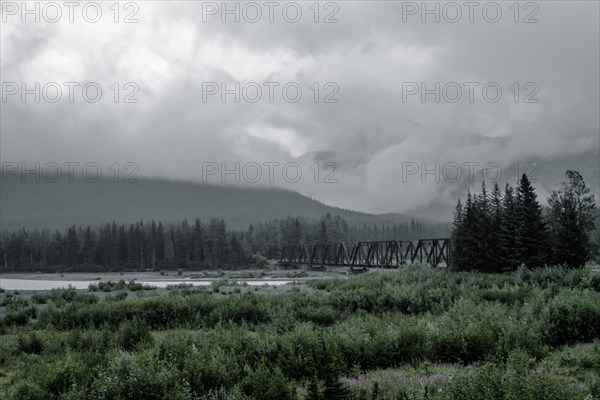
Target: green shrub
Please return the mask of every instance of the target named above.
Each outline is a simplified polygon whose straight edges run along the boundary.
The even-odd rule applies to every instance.
[[[28,306],[28,307],[15,310],[7,310],[6,314],[2,317],[1,321],[2,325],[7,326],[23,326],[27,324],[31,319],[37,317],[37,309],[33,306]]]
[[[176,389],[181,390],[179,381],[173,370],[159,367],[149,358],[142,355],[138,357],[133,356],[127,353],[121,353],[109,366],[106,370],[100,372],[94,381],[85,391],[85,400],[110,400],[117,399],[140,400],[161,400],[172,394]]]
[[[96,304],[99,300],[99,298],[95,295],[88,293],[77,293],[73,299],[72,301],[75,303],[88,304]]]
[[[103,353],[109,350],[113,345],[114,333],[107,329],[95,330],[87,330],[76,329],[69,331],[66,340],[67,344],[72,351],[87,352],[94,352]]]
[[[227,390],[226,388],[222,388],[215,390],[211,390],[206,394],[199,398],[199,400],[254,400],[254,397],[249,397],[244,394],[237,387],[231,390]]]
[[[18,335],[17,340],[17,347],[19,351],[30,354],[38,354],[42,353],[44,346],[43,340],[39,334],[35,332],[27,334],[22,334]]]
[[[109,302],[107,303],[121,301],[127,298],[128,296],[127,292],[122,291],[120,292],[119,292],[113,296],[108,296],[105,298],[105,302]]]
[[[49,397],[48,393],[47,393],[35,383],[26,381],[21,381],[12,388],[9,393],[9,398],[12,400],[47,400]]]
[[[85,375],[87,375],[86,369],[80,361],[70,356],[50,364],[46,364],[44,372],[40,380],[47,391],[50,394],[57,397],[61,394],[66,392],[79,381],[83,380]]]
[[[35,304],[45,304],[47,300],[46,295],[44,292],[34,292],[31,297],[31,301]]]
[[[272,369],[268,367],[266,361],[261,361],[256,369],[248,373],[241,383],[242,390],[246,395],[263,400],[291,400],[295,398],[293,390],[289,382],[279,368]]]
[[[555,346],[572,343],[579,341],[590,341],[594,339],[600,338],[600,293],[589,291],[591,290],[579,290],[563,289],[553,298],[549,302],[542,318],[546,329],[545,334],[546,339],[549,344]]]
[[[140,343],[152,342],[152,336],[150,330],[143,320],[137,316],[131,321],[127,321],[122,323],[117,333],[117,341],[120,347],[127,351],[133,351]]]
[[[221,288],[226,287],[232,285],[228,279],[216,279],[210,283],[213,290],[213,292],[218,293],[220,292]]]

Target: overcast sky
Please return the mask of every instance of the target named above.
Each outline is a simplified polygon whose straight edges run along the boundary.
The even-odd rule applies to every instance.
[[[313,2],[298,2],[284,10],[285,1],[274,6],[273,22],[269,22],[269,7],[258,1],[262,15],[256,23],[256,7],[241,8],[239,24],[231,14],[223,24],[221,3],[152,1],[121,4],[118,24],[109,3],[103,3],[100,21],[92,24],[82,17],[82,5],[74,9],[74,23],[70,23],[66,6],[58,23],[44,21],[55,17],[56,11],[48,8],[39,21],[21,22],[21,3],[3,2],[1,33],[1,68],[3,88],[0,155],[3,162],[97,162],[106,174],[113,163],[135,162],[139,167],[138,175],[202,181],[203,163],[263,165],[260,183],[269,185],[265,163],[274,162],[275,183],[331,204],[371,212],[407,212],[434,202],[455,203],[457,192],[467,178],[451,184],[456,172],[448,168],[440,184],[429,174],[424,184],[419,174],[402,176],[410,169],[439,162],[441,167],[472,162],[498,162],[506,176],[510,165],[532,159],[579,155],[600,148],[599,111],[599,1],[522,2],[517,16],[511,2],[499,2],[502,15],[495,24],[497,7],[481,2],[472,10],[458,2],[462,16],[453,24],[457,9],[440,2],[440,23],[434,22],[435,15],[421,15],[421,2],[363,1],[320,3],[317,24]],[[28,95],[22,103],[21,92],[10,96],[8,82],[33,84],[55,82],[62,86],[64,96],[55,103]],[[214,82],[234,89],[236,81],[246,88],[238,104],[231,93],[222,103],[220,93],[210,95]],[[295,184],[281,179],[281,165],[298,161],[304,176]],[[103,97],[95,104],[82,99],[81,86],[94,81],[103,89]],[[435,95],[408,94],[423,83],[431,90],[440,81],[440,103],[435,103]],[[136,89],[124,84],[134,82],[140,90],[132,95],[139,103],[123,103],[123,97]],[[80,82],[70,103],[65,82]],[[314,161],[320,163],[319,183],[314,183]],[[114,102],[113,82],[120,86],[119,103]],[[471,103],[467,82],[477,83]],[[292,102],[296,87],[303,89],[300,101]],[[254,104],[256,84],[262,87],[262,96]],[[462,88],[462,99],[450,102],[456,95],[456,84]],[[482,86],[491,83],[487,100],[482,97]],[[323,171],[327,162],[333,162],[340,169]],[[274,100],[270,103],[267,82],[272,82]],[[138,23],[121,22],[131,12]],[[502,88],[502,96],[494,103],[496,86]],[[299,21],[292,24],[298,8],[303,11]],[[290,82],[287,98],[283,96],[282,87]],[[53,97],[54,86],[48,86],[47,98]],[[322,182],[331,171],[333,183]],[[324,103],[327,94],[338,103]],[[94,9],[88,8],[88,19],[94,18]],[[313,98],[319,86],[319,102]],[[323,23],[326,17],[338,23]]]

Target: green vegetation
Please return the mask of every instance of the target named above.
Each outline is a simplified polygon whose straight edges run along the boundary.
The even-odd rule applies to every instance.
[[[148,285],[144,285],[133,280],[126,282],[123,280],[116,282],[109,281],[105,282],[100,282],[94,283],[89,285],[89,291],[95,292],[98,291],[106,292],[127,290],[132,291],[155,290],[155,287]]]
[[[6,311],[0,322],[0,397],[10,399],[247,399],[359,399],[463,399],[598,399],[600,395],[600,274],[589,269],[541,268],[532,270],[522,267],[509,274],[458,272],[413,265],[394,271],[368,273],[346,279],[317,280],[309,283],[311,291],[291,291],[276,295],[251,292],[213,293],[225,282],[198,291],[185,287],[170,289],[165,296],[129,297],[116,301],[90,301],[100,293],[62,290],[24,299],[7,292],[1,294]]]

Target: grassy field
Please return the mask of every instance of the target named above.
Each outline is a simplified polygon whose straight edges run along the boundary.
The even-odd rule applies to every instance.
[[[15,399],[274,399],[468,399],[600,399],[600,274],[589,269],[573,270],[550,268],[532,271],[522,268],[513,274],[497,275],[439,270],[423,266],[409,266],[396,271],[374,272],[348,278],[316,280],[271,292],[265,288],[250,288],[223,280],[204,288],[179,287],[158,291],[116,285],[99,291],[56,290],[25,296],[2,292],[2,302],[6,308],[0,324],[0,398]]]

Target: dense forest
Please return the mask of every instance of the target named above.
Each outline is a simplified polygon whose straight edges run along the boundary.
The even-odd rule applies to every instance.
[[[224,220],[213,218],[206,222],[197,219],[191,225],[187,220],[173,225],[154,221],[126,225],[113,222],[98,226],[71,227],[64,231],[34,230],[2,231],[0,248],[1,271],[90,271],[191,268],[237,268],[266,262],[266,258],[278,259],[281,246],[285,243],[374,240],[413,240],[425,237],[449,235],[450,225],[446,223],[425,223],[414,219],[409,222],[401,223],[351,225],[341,216],[328,214],[319,219],[289,218],[250,225],[246,230],[228,229]]]
[[[503,194],[498,185],[494,185],[493,191],[489,194],[484,181],[481,192],[473,196],[469,191],[464,206],[459,198],[456,208],[452,236],[452,267],[461,270],[477,270],[485,272],[499,272],[516,270],[519,265],[523,264],[530,268],[541,267],[545,265],[562,265],[573,268],[579,267],[598,254],[600,238],[595,198],[578,172],[567,170],[566,175],[567,181],[548,198],[548,206],[544,209],[538,202],[536,193],[527,176],[524,173],[516,189],[507,184]]]

